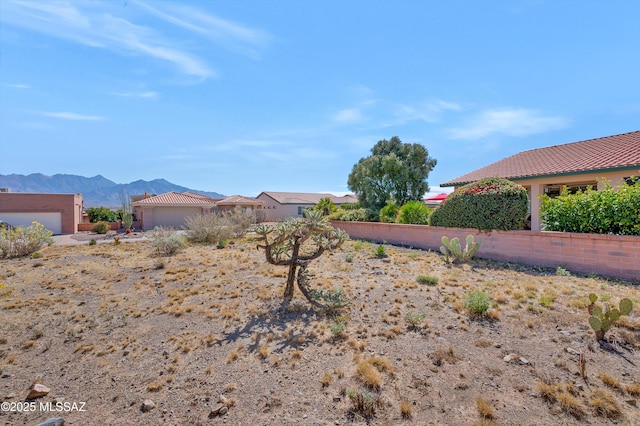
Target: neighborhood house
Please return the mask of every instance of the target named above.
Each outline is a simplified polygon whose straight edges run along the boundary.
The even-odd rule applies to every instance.
[[[509,179],[521,185],[527,189],[530,201],[531,231],[541,231],[540,210],[540,197],[543,193],[552,196],[559,194],[564,185],[572,192],[588,188],[602,189],[607,181],[613,186],[629,183],[631,176],[640,176],[640,131],[524,151],[441,184],[440,187],[459,187],[483,178],[498,177]]]

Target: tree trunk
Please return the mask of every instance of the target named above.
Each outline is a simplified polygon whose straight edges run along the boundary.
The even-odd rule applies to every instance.
[[[299,241],[298,243],[299,238],[295,238],[294,244],[291,258],[292,262],[289,266],[289,270],[288,274],[287,281],[283,298],[285,303],[288,303],[292,300],[295,286],[296,272],[298,266],[297,262],[300,246]]]

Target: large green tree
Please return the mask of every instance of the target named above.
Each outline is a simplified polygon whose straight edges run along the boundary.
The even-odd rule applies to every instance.
[[[395,136],[388,140],[381,140],[371,149],[372,155],[361,159],[354,166],[348,178],[348,188],[357,195],[362,206],[378,211],[393,199],[398,206],[414,200],[421,200],[424,194],[430,190],[427,181],[429,173],[435,166],[438,161],[428,156],[428,151],[423,145],[403,143]]]

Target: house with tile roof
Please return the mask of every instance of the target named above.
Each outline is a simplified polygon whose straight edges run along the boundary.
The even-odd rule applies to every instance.
[[[490,177],[501,177],[514,181],[527,189],[530,201],[531,230],[540,230],[540,219],[539,215],[540,195],[545,194],[552,196],[559,194],[563,186],[567,186],[571,192],[590,187],[595,189],[602,188],[607,180],[613,187],[628,182],[630,176],[640,176],[640,130],[627,133],[524,151],[441,184],[441,187],[458,187],[477,180]]]
[[[315,206],[322,198],[329,198],[332,202],[338,206],[347,203],[354,203],[358,201],[357,197],[351,193],[344,196],[337,196],[327,193],[312,193],[278,192],[268,191],[259,193],[256,199],[264,202],[264,207],[265,221],[282,221],[294,217],[302,217],[304,209]]]
[[[239,207],[243,209],[253,211],[258,222],[265,221],[264,207],[265,203],[261,200],[256,199],[239,195],[232,195],[216,201],[216,209],[219,211],[229,211]]]
[[[180,193],[176,192],[169,192],[160,195],[144,197],[131,203],[137,221],[143,229],[148,230],[152,229],[157,226],[173,228],[181,228],[185,223],[186,217],[194,216],[201,214],[210,213],[215,206],[217,200],[203,195],[189,192]]]

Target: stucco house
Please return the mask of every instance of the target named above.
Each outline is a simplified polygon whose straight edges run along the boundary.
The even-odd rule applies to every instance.
[[[75,234],[78,230],[78,224],[82,222],[83,199],[81,194],[56,194],[34,193],[16,193],[8,192],[0,192],[0,221],[15,226],[29,226],[35,221],[43,224],[45,228],[56,234]]]
[[[337,196],[327,193],[312,193],[280,192],[266,191],[259,194],[256,199],[264,202],[264,207],[265,221],[282,221],[294,217],[302,217],[304,209],[315,206],[322,198],[329,198],[332,202],[338,206],[347,203],[354,203],[358,201],[357,197],[351,193],[344,196]]]
[[[255,214],[258,221],[263,221],[265,217],[264,210],[265,203],[260,200],[239,195],[232,195],[216,201],[215,209],[219,211],[229,211],[234,209],[237,207],[248,210],[252,210]]]
[[[458,187],[483,178],[500,177],[514,181],[527,189],[530,201],[531,229],[535,231],[540,230],[540,195],[547,194],[551,196],[559,194],[564,185],[573,190],[590,188],[598,189],[604,186],[603,180],[608,182],[613,186],[624,184],[632,176],[640,176],[640,130],[627,133],[524,151],[441,184],[441,187]]]
[[[157,226],[176,228],[181,228],[185,223],[186,217],[194,216],[211,212],[214,207],[217,200],[203,195],[190,192],[179,193],[177,192],[170,192],[144,198],[131,203],[136,219],[143,229],[148,230],[152,229]]]

